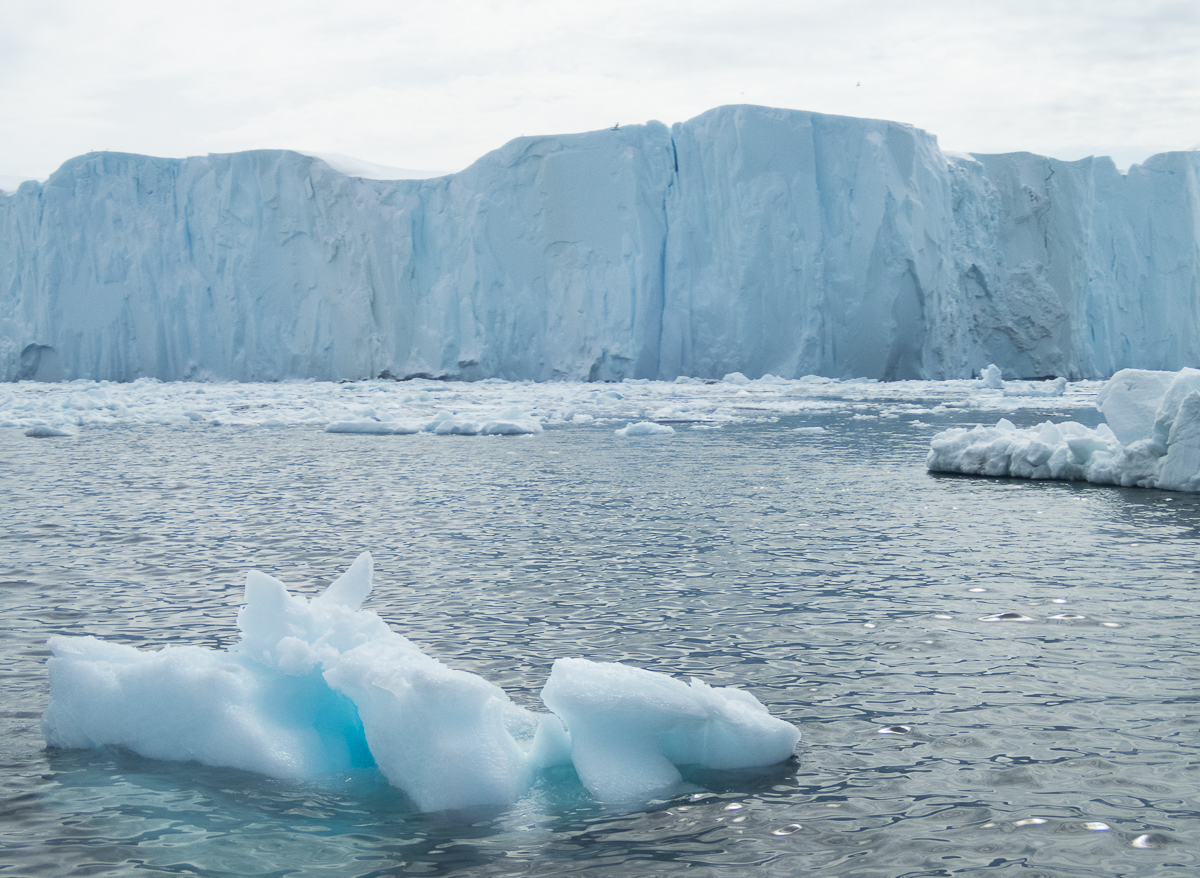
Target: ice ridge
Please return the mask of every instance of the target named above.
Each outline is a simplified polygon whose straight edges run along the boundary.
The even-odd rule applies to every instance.
[[[425,180],[375,180],[345,175],[318,158],[274,149],[175,160],[97,152],[70,160],[43,184],[31,182],[0,198],[0,379],[335,380],[383,376],[555,380],[718,378],[726,374],[933,379],[973,377],[992,362],[1012,377],[1101,378],[1127,367],[1173,371],[1200,361],[1200,153],[1160,154],[1122,174],[1107,157],[1066,162],[1030,154],[949,156],[929,133],[898,123],[751,106],[728,106],[669,127],[657,122],[581,134],[518,138],[456,174]]]

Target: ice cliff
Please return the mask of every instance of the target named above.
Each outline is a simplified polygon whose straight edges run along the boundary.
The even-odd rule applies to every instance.
[[[259,151],[176,160],[100,152],[70,160],[44,184],[28,183],[0,200],[0,379],[331,378],[415,375],[536,380],[745,375],[917,378],[969,377],[993,362],[1011,376],[1105,377],[1124,367],[1173,370],[1200,362],[1200,152],[1160,154],[1122,174],[1107,157],[1065,162],[1029,154],[946,156],[931,134],[897,123],[746,106],[722,107],[670,128],[658,123],[573,135],[518,138],[458,174],[429,180],[379,181],[346,176],[319,159],[287,151]]]

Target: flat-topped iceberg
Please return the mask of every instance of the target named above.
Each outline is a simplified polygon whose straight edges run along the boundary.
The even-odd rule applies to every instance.
[[[233,767],[284,778],[306,778],[374,766],[423,812],[516,802],[540,770],[572,761],[583,784],[599,801],[629,801],[670,794],[681,783],[677,765],[695,764],[716,769],[769,765],[789,759],[800,736],[795,726],[774,717],[748,692],[679,681],[665,675],[612,663],[559,658],[542,695],[555,714],[538,714],[517,706],[503,690],[479,676],[449,667],[428,655],[361,604],[370,592],[373,570],[370,554],[364,552],[344,574],[313,600],[289,593],[284,583],[256,571],[247,575],[244,606],[238,614],[239,642],[225,651],[174,645],[152,652],[88,637],[53,637],[49,671],[51,702],[41,721],[48,746],[70,748],[120,746],[149,757]]]
[[[1072,421],[1056,425],[1048,421],[1034,428],[1020,429],[1004,418],[993,427],[955,428],[934,435],[926,464],[930,471],[1043,479],[1084,480],[1095,483],[1193,492],[1200,491],[1200,370],[1186,368],[1178,372],[1168,372],[1126,369],[1117,373],[1103,386],[1096,403],[1108,422],[1092,429]]]

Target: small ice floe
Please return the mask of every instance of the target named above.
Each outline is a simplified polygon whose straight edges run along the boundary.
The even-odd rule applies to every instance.
[[[991,622],[1033,622],[1033,618],[1020,613],[1011,612],[1002,613],[980,617],[980,621]]]
[[[1008,382],[1003,384],[1004,396],[1009,397],[1038,397],[1051,398],[1062,397],[1065,393],[1068,381],[1064,378],[1058,377],[1051,381],[1032,381]]]
[[[889,735],[906,734],[912,731],[912,727],[905,725],[892,725],[879,729],[879,734],[884,735]]]
[[[413,434],[418,432],[418,428],[410,425],[392,421],[383,421],[372,419],[356,419],[358,420],[339,421],[331,423],[325,428],[325,432],[334,433],[372,435],[398,435]]]
[[[551,713],[530,711],[515,704],[503,690],[478,675],[451,668],[427,654],[369,610],[359,608],[372,587],[373,559],[365,552],[324,593],[310,600],[290,593],[283,583],[258,571],[247,574],[244,605],[236,618],[241,639],[227,650],[175,645],[149,652],[91,637],[53,636],[48,664],[50,703],[41,720],[47,746],[66,748],[120,746],[148,757],[237,768],[283,778],[305,779],[375,767],[423,812],[511,803],[525,793],[537,775],[559,765],[572,765],[588,791],[599,801],[626,802],[673,794],[681,786],[680,764],[730,770],[770,765],[789,759],[800,736],[795,726],[775,717],[749,692],[681,680],[627,665],[574,658],[556,659],[541,697]]]
[[[27,437],[40,438],[71,437],[73,433],[59,428],[44,424],[40,424],[31,427],[24,432]]]
[[[527,415],[519,409],[510,409],[496,416],[481,418],[457,415],[449,412],[441,413],[425,426],[424,430],[440,436],[452,435],[461,436],[489,435],[521,435],[541,433],[544,429],[538,420]]]
[[[615,435],[622,437],[637,437],[670,435],[675,433],[674,428],[668,425],[660,424],[650,421],[640,421],[616,430]]]

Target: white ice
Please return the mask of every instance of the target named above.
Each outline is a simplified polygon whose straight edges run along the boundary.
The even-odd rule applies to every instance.
[[[649,421],[640,421],[615,430],[616,435],[623,437],[637,437],[670,435],[675,432],[674,428],[666,424],[661,424]]]
[[[106,426],[166,425],[189,429],[224,426],[316,429],[334,433],[397,437],[415,433],[421,436],[535,434],[547,427],[607,427],[611,431],[641,422],[709,426],[765,421],[782,416],[842,411],[855,406],[875,406],[883,413],[919,414],[945,406],[945,410],[967,408],[1009,413],[1031,406],[1067,409],[1092,404],[1099,384],[1092,382],[1007,381],[1003,391],[980,387],[972,380],[881,382],[859,379],[842,381],[812,376],[786,380],[770,374],[741,382],[682,379],[670,382],[631,380],[618,383],[477,381],[456,382],[419,379],[408,381],[237,383],[166,382],[144,379],[127,383],[80,381],[56,383],[20,382],[0,385],[0,428],[51,428],[71,432]]]
[[[1122,370],[1106,383],[1096,398],[1107,423],[1091,429],[1074,422],[1056,424],[1047,422],[1030,429],[1019,429],[1003,417],[994,427],[954,428],[934,435],[926,464],[930,471],[1040,479],[1084,480],[1095,483],[1193,492],[1200,491],[1200,370],[1186,368],[1178,372]]]
[[[827,375],[884,379],[969,378],[992,362],[1010,378],[1100,378],[1128,366],[1173,370],[1200,361],[1200,312],[1194,306],[1200,259],[1200,152],[1158,154],[1122,174],[1107,157],[1067,162],[1028,153],[947,156],[932,134],[895,122],[750,106],[726,106],[669,127],[657,122],[585,133],[517,138],[453,175],[423,180],[364,179],[401,173],[334,156],[270,150],[170,159],[106,152],[72,158],[46,180],[0,196],[0,380],[137,379],[327,380],[425,376],[468,379],[605,380]]]
[[[371,556],[365,552],[323,594],[310,600],[290,593],[281,581],[255,571],[247,576],[238,643],[223,652],[185,645],[145,651],[88,637],[53,637],[48,665],[51,701],[41,720],[47,745],[66,748],[123,747],[152,758],[195,761],[287,778],[306,778],[374,766],[424,811],[511,804],[524,793],[538,771],[572,761],[584,785],[600,801],[632,801],[670,793],[681,779],[675,765],[693,764],[717,769],[769,765],[789,758],[800,734],[792,725],[775,718],[748,692],[683,682],[638,668],[560,658],[543,693],[546,705],[557,714],[536,714],[515,705],[503,690],[475,674],[451,668],[425,653],[361,604],[370,592],[373,572]]]
[[[577,658],[557,659],[541,695],[545,704],[567,723],[571,736],[571,755],[579,777],[595,798],[604,801],[644,800],[670,792],[682,780],[676,765],[702,765],[721,770],[775,764],[789,758],[800,737],[797,728],[774,717],[752,694],[739,689],[713,688],[694,678],[690,684],[639,668],[613,663],[599,663]]]

